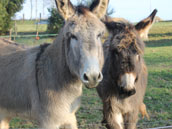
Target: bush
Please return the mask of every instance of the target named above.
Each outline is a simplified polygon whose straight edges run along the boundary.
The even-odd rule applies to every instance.
[[[22,9],[22,5],[24,1],[25,0],[0,0],[0,35],[5,34],[8,32],[11,27],[12,23],[11,17],[12,18],[15,14],[16,12],[21,10]]]
[[[56,33],[57,34],[59,30],[64,23],[64,20],[63,19],[58,12],[57,9],[51,8],[53,9],[49,9],[49,11],[51,15],[48,19],[48,24],[47,31],[50,33]]]
[[[0,3],[0,34],[3,33],[4,31],[8,29],[8,26],[7,26],[8,25],[8,20],[7,19],[9,18],[7,16],[8,16],[5,8],[3,7],[3,5]],[[7,22],[6,22],[7,21]]]

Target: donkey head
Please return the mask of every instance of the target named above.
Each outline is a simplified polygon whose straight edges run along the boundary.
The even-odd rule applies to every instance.
[[[113,22],[110,22],[106,23],[107,28],[110,32],[110,37],[108,42],[110,42],[109,51],[110,61],[110,67],[112,76],[115,81],[116,84],[120,90],[121,94],[124,94],[128,96],[135,94],[136,90],[136,84],[139,78],[139,75],[141,71],[142,65],[143,60],[142,57],[144,50],[144,44],[137,32],[134,26],[130,24]]]
[[[101,71],[104,61],[101,39],[101,38],[105,30],[105,26],[104,25],[100,20],[105,15],[108,3],[108,0],[95,0],[91,6],[90,5],[90,9],[82,6],[74,7],[70,1],[71,0],[56,0],[57,7],[59,12],[64,19],[65,19],[65,24],[63,28],[63,34],[65,46],[65,56],[67,64],[71,73],[75,75],[85,84],[87,88],[91,88],[96,87],[98,83],[102,80],[103,77]],[[100,13],[97,12],[102,12]]]

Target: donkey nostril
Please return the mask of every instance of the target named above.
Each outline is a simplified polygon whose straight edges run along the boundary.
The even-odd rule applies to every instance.
[[[89,81],[88,77],[85,72],[83,78],[85,81]]]
[[[99,72],[98,79],[101,79],[101,74]]]
[[[135,80],[135,84],[138,80],[138,75]]]
[[[100,72],[98,76],[98,81],[101,81],[102,79],[102,74]]]

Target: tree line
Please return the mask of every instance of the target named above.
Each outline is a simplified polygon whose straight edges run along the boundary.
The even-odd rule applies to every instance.
[[[12,26],[12,18],[15,14],[17,12],[21,10],[22,8],[22,6],[24,2],[24,0],[0,0],[0,35],[5,34],[6,34],[10,31],[9,30]]]

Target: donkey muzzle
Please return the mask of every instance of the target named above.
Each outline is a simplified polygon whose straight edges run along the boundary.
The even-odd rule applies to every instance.
[[[84,84],[87,88],[94,88],[102,81],[103,77],[103,76],[99,67],[99,64],[97,60],[95,59],[89,59],[91,60],[87,60],[87,62],[85,64],[84,69],[81,75],[81,79]]]
[[[98,73],[91,74],[85,73],[83,75],[83,81],[86,87],[89,88],[94,88],[102,81],[103,77],[102,73],[100,72]]]
[[[124,98],[129,97],[135,94],[136,93],[136,89],[135,88],[130,90],[127,90],[123,88],[121,88],[119,93],[121,98]]]

